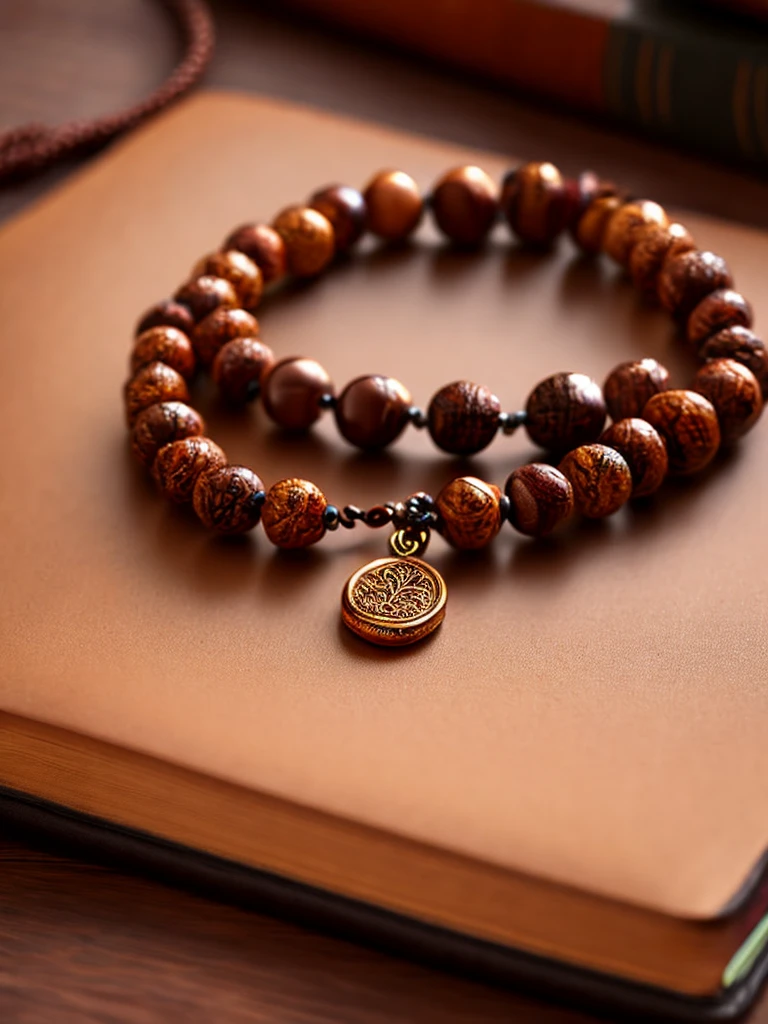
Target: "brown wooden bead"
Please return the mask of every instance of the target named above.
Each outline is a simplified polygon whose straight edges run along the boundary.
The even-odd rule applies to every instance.
[[[369,183],[363,193],[367,208],[367,227],[376,236],[388,241],[402,241],[415,231],[421,220],[423,213],[423,202],[417,183],[403,171],[390,170],[378,173]]]
[[[238,297],[234,287],[230,282],[222,278],[207,275],[203,275],[188,282],[177,291],[175,298],[189,308],[194,320],[197,324],[217,308],[236,308],[238,304]]]
[[[289,272],[298,277],[313,277],[326,268],[333,258],[335,250],[334,232],[330,221],[316,209],[303,206],[292,206],[281,211],[273,222],[273,227],[283,239],[286,249],[286,255]]]
[[[149,329],[138,336],[131,357],[131,369],[133,373],[152,362],[161,362],[173,368],[187,380],[193,376],[196,366],[196,357],[188,336],[176,328],[167,326],[160,326]]]
[[[499,210],[499,191],[494,181],[479,167],[469,165],[451,169],[437,181],[432,193],[431,208],[438,227],[452,242],[464,246],[477,246],[484,241],[496,221]]]
[[[620,364],[613,369],[603,384],[603,392],[608,412],[614,421],[640,416],[649,399],[657,393],[667,389],[669,378],[669,371],[654,359],[645,358],[638,361],[629,361]]]
[[[600,435],[599,442],[616,450],[623,456],[629,467],[633,481],[632,497],[643,497],[652,494],[660,487],[666,476],[668,469],[668,460],[665,442],[652,425],[644,419],[633,417],[618,420]]]
[[[334,412],[339,431],[346,440],[364,450],[384,447],[396,439],[408,423],[412,398],[406,388],[396,379],[381,375],[368,375],[356,378],[346,386],[338,397]]]
[[[172,299],[168,299],[158,303],[145,312],[137,324],[135,331],[137,336],[154,327],[165,326],[174,327],[189,335],[194,327],[194,320],[188,307]]]
[[[670,256],[664,262],[658,278],[658,295],[661,305],[669,312],[678,317],[687,317],[699,302],[706,296],[717,289],[730,288],[734,282],[729,270],[722,258],[711,252],[695,250],[685,252]]]
[[[479,549],[490,543],[499,531],[502,523],[500,504],[500,492],[498,488],[475,477],[459,477],[446,484],[436,498],[436,506],[439,516],[439,530],[446,540],[454,547],[465,550]]]
[[[325,395],[333,393],[333,385],[329,376],[323,367],[311,358],[291,357],[277,362],[262,381],[262,401],[267,414],[280,426],[289,430],[306,430],[319,418],[322,411],[320,402]]]
[[[658,277],[665,260],[672,255],[689,251],[695,248],[694,240],[686,228],[678,222],[664,226],[652,223],[639,229],[635,242],[630,251],[628,267],[634,284],[645,300],[651,302],[658,302]]]
[[[714,457],[720,445],[720,432],[716,411],[710,402],[700,394],[689,390],[669,390],[661,393],[651,398],[643,411],[643,416],[657,431],[666,443],[670,475],[688,475],[703,469]]]
[[[275,358],[271,349],[253,337],[239,337],[227,342],[219,351],[214,358],[211,369],[211,375],[224,399],[233,404],[242,404],[256,398],[260,391],[261,382],[275,363]]]
[[[264,497],[264,489],[261,479],[248,468],[240,466],[224,466],[198,476],[193,493],[193,507],[198,517],[206,527],[227,535],[242,534],[254,528],[259,523]]]
[[[499,399],[486,387],[467,381],[457,381],[443,387],[431,399],[427,412],[428,428],[434,442],[441,449],[452,454],[469,455],[484,449],[493,440],[498,428],[498,419],[501,409]]]
[[[603,239],[603,250],[614,260],[622,266],[627,266],[631,250],[638,238],[641,230],[649,224],[655,224],[663,227],[668,224],[667,214],[658,203],[648,200],[634,200],[620,206],[608,221]]]
[[[691,312],[687,324],[686,336],[690,349],[696,353],[707,338],[726,328],[736,326],[751,328],[753,321],[753,311],[751,305],[745,297],[735,290],[727,288],[713,291],[699,302]]]
[[[561,173],[553,164],[532,162],[524,165],[508,174],[503,181],[500,202],[502,212],[514,234],[522,241],[530,245],[545,246],[551,244],[564,229],[568,212],[565,186]]]
[[[284,549],[295,549],[310,546],[322,538],[326,530],[324,516],[327,503],[323,493],[311,482],[296,478],[279,480],[268,491],[262,511],[262,521],[266,534],[272,543]]]
[[[741,363],[751,370],[760,384],[764,399],[768,398],[768,350],[762,340],[749,329],[737,326],[720,331],[708,338],[698,352],[701,359],[729,358]]]
[[[598,384],[585,374],[561,372],[553,375],[540,382],[530,394],[526,404],[526,431],[534,443],[552,451],[561,452],[596,439],[603,427],[606,416],[606,407],[602,392]]]
[[[186,503],[191,501],[196,483],[201,474],[209,472],[226,465],[226,457],[222,449],[207,437],[194,436],[171,442],[160,449],[154,462],[153,475],[164,496],[175,503]]]
[[[228,236],[223,245],[224,250],[236,250],[244,253],[260,268],[265,285],[282,279],[287,274],[287,260],[285,243],[279,234],[270,226],[263,224],[247,224],[239,227]]]
[[[159,402],[175,401],[188,402],[189,396],[186,381],[177,371],[162,363],[156,362],[140,368],[125,385],[124,395],[128,425],[133,425],[139,413],[145,409]]]
[[[513,527],[525,535],[537,537],[546,536],[572,515],[574,508],[573,492],[570,481],[556,468],[544,463],[530,463],[512,471],[505,484],[505,493],[509,500],[509,520]]]
[[[577,511],[589,518],[603,518],[616,512],[630,498],[632,491],[632,478],[629,466],[623,456],[613,448],[599,443],[594,443],[579,446],[567,454],[560,464],[559,469],[569,480],[573,489],[574,504]]]
[[[202,364],[206,366],[210,365],[218,352],[226,343],[238,337],[256,337],[259,332],[259,321],[244,309],[217,309],[198,324],[192,338],[194,348]]]
[[[173,401],[155,404],[139,413],[132,428],[130,440],[132,451],[136,458],[147,467],[151,468],[160,449],[171,442],[188,437],[201,435],[205,429],[203,420],[196,410],[181,402]]]
[[[732,359],[722,358],[709,361],[698,370],[692,387],[711,402],[716,411],[723,444],[730,444],[750,430],[760,417],[763,407],[763,400],[760,385],[752,371],[741,363]]]
[[[233,249],[212,253],[198,261],[193,271],[193,277],[214,276],[229,281],[236,291],[240,305],[247,309],[256,309],[262,296],[264,285],[263,273],[253,260],[241,251]]]
[[[617,195],[618,190],[613,184],[598,177],[594,172],[588,170],[582,172],[575,178],[564,178],[565,200],[566,213],[565,218],[566,228],[572,233],[589,205],[598,197],[613,196]]]
[[[572,231],[572,235],[577,245],[588,255],[596,255],[601,252],[604,238],[608,222],[622,204],[622,200],[617,196],[599,196],[588,204]]]
[[[361,237],[365,229],[367,217],[367,207],[361,192],[348,186],[335,185],[326,187],[314,193],[310,199],[308,205],[326,217],[332,226],[334,234],[336,252],[347,252]]]

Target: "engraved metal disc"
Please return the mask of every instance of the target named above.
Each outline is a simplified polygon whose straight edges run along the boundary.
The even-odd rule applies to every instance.
[[[372,643],[388,646],[406,645],[420,640],[435,630],[444,619],[447,596],[447,588],[441,575],[431,566],[416,558],[389,557],[375,560],[356,571],[346,583],[342,597],[342,618],[345,624],[358,635]]]

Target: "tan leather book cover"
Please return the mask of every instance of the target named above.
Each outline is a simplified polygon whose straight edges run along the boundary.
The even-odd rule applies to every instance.
[[[446,621],[431,641],[398,652],[366,646],[339,624],[343,581],[362,563],[387,552],[383,531],[339,531],[317,548],[293,557],[275,551],[260,532],[234,544],[209,537],[189,515],[166,506],[128,455],[121,397],[134,324],[144,308],[173,292],[197,260],[244,220],[265,220],[326,182],[361,185],[380,167],[402,167],[427,188],[443,169],[472,160],[498,177],[512,158],[466,150],[267,101],[228,95],[202,95],[135,134],[5,229],[0,238],[0,298],[4,361],[0,422],[3,450],[0,496],[0,711],[67,729],[242,787],[484,863],[678,918],[708,920],[729,904],[768,845],[768,677],[765,516],[768,509],[768,432],[763,424],[701,477],[667,484],[657,498],[541,544],[506,529],[491,549],[476,556],[457,554],[435,536],[428,558],[444,574],[450,593]],[[371,248],[316,282],[268,297],[260,312],[263,339],[280,355],[313,355],[340,384],[363,372],[383,372],[404,380],[421,406],[440,385],[463,376],[492,386],[508,410],[520,408],[534,383],[556,370],[579,370],[602,380],[617,362],[646,355],[661,359],[683,385],[694,372],[663,313],[640,305],[632,289],[606,263],[581,260],[567,240],[545,257],[513,247],[502,227],[480,254],[453,253],[426,223],[413,250]],[[414,430],[381,456],[363,456],[340,440],[329,417],[306,439],[274,431],[258,406],[234,415],[206,395],[199,400],[214,438],[269,483],[287,475],[312,478],[334,503],[368,505],[439,487],[463,470],[497,482],[536,453],[522,432],[469,461],[452,461]],[[676,210],[702,246],[726,256],[740,289],[754,302],[758,331],[768,320],[766,234]],[[0,784],[13,781],[12,766],[0,758]]]

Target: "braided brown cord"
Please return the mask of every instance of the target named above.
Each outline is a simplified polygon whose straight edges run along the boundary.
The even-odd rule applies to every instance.
[[[64,158],[82,154],[97,149],[119,134],[134,127],[174,101],[196,84],[205,71],[213,52],[214,40],[213,20],[205,0],[161,0],[176,19],[184,37],[185,53],[183,58],[163,84],[143,100],[123,110],[91,120],[74,120],[55,127],[33,122],[0,133],[0,185],[33,175]]]

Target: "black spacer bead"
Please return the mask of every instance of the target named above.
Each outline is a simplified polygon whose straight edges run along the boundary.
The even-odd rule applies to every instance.
[[[333,531],[339,528],[340,522],[340,515],[339,510],[336,506],[328,504],[323,513],[323,519],[326,529]]]
[[[420,407],[416,406],[411,406],[408,411],[408,416],[410,421],[416,429],[421,429],[427,426],[428,420],[426,415]]]
[[[502,494],[499,502],[501,518],[502,523],[508,521],[511,507],[511,503],[509,498],[506,494]]]
[[[318,404],[323,409],[333,409],[336,404],[336,396],[330,393],[326,393],[320,397]]]

